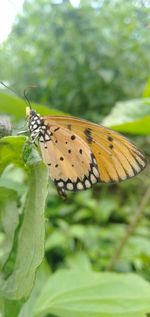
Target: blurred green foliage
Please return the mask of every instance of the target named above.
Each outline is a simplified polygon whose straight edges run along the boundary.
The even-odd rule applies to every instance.
[[[0,97],[0,222],[0,316],[5,317],[88,317],[98,317],[101,313],[102,317],[145,317],[150,310],[150,233],[150,198],[144,203],[145,195],[150,191],[150,169],[149,164],[143,173],[132,179],[122,183],[109,185],[99,184],[92,189],[83,192],[69,193],[66,201],[61,200],[51,182],[48,184],[46,168],[41,161],[41,156],[37,148],[29,143],[27,136],[16,135],[25,127],[25,102],[1,88]],[[127,134],[144,151],[149,163],[150,151],[150,132],[149,25],[150,10],[146,1],[100,0],[83,0],[78,7],[73,7],[68,0],[27,0],[24,5],[23,12],[17,16],[13,29],[7,40],[1,45],[0,54],[1,80],[5,80],[19,95],[23,95],[24,89],[36,84],[38,88],[29,91],[28,96],[33,108],[43,115],[60,114],[60,111],[100,121],[105,125]],[[112,267],[113,272],[107,272],[118,247],[126,234],[129,224],[135,219],[138,208],[141,208],[141,219],[127,240],[118,258],[116,257]],[[11,128],[7,131],[10,119],[12,126],[12,136],[3,137],[3,132],[11,134]],[[40,266],[44,253],[45,249],[45,258]],[[49,193],[46,201],[47,189]],[[34,106],[34,101],[39,104]]]
[[[12,32],[6,41],[2,46],[0,52],[0,57],[1,79],[6,80],[14,87],[17,92],[21,92],[27,87],[36,83],[37,87],[30,95],[30,99],[38,102],[50,104],[54,107],[77,116],[81,115],[94,120],[99,120],[103,115],[108,113],[116,101],[121,100],[125,100],[140,97],[148,78],[150,72],[149,53],[150,49],[149,38],[149,20],[150,16],[149,7],[144,6],[142,1],[130,0],[125,1],[121,0],[105,1],[99,0],[91,1],[87,0],[81,1],[80,6],[75,8],[71,5],[70,1],[37,0],[25,1],[23,13],[18,16]]]

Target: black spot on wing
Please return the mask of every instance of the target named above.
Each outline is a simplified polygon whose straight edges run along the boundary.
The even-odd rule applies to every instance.
[[[113,141],[113,137],[109,136],[108,135],[108,139],[107,137],[108,141],[112,142]]]
[[[91,129],[89,128],[88,128],[84,130],[84,133],[86,137],[86,139],[89,144],[92,143],[93,139],[91,135],[92,133]]]
[[[70,131],[71,129],[71,124],[68,124],[67,127]]]
[[[60,128],[61,127],[58,127],[54,129],[54,132],[58,131]]]

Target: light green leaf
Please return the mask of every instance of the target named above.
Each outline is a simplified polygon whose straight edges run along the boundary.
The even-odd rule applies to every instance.
[[[25,190],[25,187],[23,183],[21,187],[19,183],[19,182],[14,181],[8,178],[5,178],[1,177],[0,182],[0,188],[3,187],[9,189],[11,189],[18,192],[18,194],[23,194]]]
[[[118,102],[109,115],[103,120],[103,124],[114,129],[118,131],[140,135],[146,135],[150,134],[150,99],[148,98],[144,98],[146,99],[141,99],[133,100],[126,102]]]
[[[33,312],[36,299],[40,293],[41,291],[41,290],[47,281],[50,275],[50,268],[47,262],[44,260],[38,269],[36,277],[34,286],[30,296],[26,303],[23,305],[18,317],[27,317],[31,316],[33,317]]]
[[[68,235],[65,234],[65,233],[58,230],[55,230],[54,232],[49,235],[46,241],[45,246],[46,251],[50,250],[54,248],[66,245],[68,241]]]
[[[148,282],[133,274],[98,273],[89,271],[59,271],[50,278],[42,291],[36,303],[34,316],[37,317],[45,316],[50,313],[60,317],[127,317],[143,317],[145,313],[150,311],[150,286]]]
[[[18,137],[13,136],[9,136],[0,139],[0,159],[1,157],[0,164],[0,174],[4,169],[4,168],[10,164],[14,164],[16,165],[23,166],[24,164],[23,160],[22,159],[22,153],[25,142],[28,139],[24,136],[16,136]]]
[[[18,218],[17,199],[17,193],[13,190],[7,189],[0,186],[0,217],[1,227],[4,237],[5,237],[3,243],[3,248],[1,248],[1,266],[5,263],[8,257],[13,245],[13,243],[15,231],[19,221]]]
[[[27,104],[26,104],[25,100],[22,99],[17,97],[0,92],[0,113],[5,115],[9,115],[11,116],[13,121],[16,122],[20,120],[24,120],[25,122],[26,112],[26,108]],[[46,107],[47,106],[31,104],[32,107],[42,115],[56,115],[56,114],[60,115],[64,114],[61,111]]]
[[[84,251],[80,251],[78,252],[77,252],[72,255],[72,254],[66,258],[66,262],[69,268],[72,269],[78,269],[82,270],[81,269],[86,271],[87,270],[92,270],[92,267],[88,256]]]
[[[16,300],[24,298],[28,296],[32,289],[35,277],[36,269],[40,264],[43,258],[44,252],[44,239],[45,227],[44,210],[47,193],[48,173],[46,168],[44,164],[41,162],[33,166],[30,166],[29,171],[29,185],[24,208],[22,216],[22,222],[18,232],[17,241],[17,245],[13,270],[8,277],[5,276],[5,272],[3,271],[0,278],[0,295],[5,298],[10,299]]]
[[[149,78],[146,83],[145,88],[143,93],[143,97],[147,98],[150,97],[150,78]]]

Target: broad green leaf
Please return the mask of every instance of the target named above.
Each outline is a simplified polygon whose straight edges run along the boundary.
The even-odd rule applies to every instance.
[[[16,136],[18,137],[13,136],[9,136],[0,139],[0,159],[1,157],[0,164],[0,174],[8,164],[13,164],[21,166],[23,166],[24,162],[23,163],[22,155],[23,149],[25,142],[28,139],[24,136]]]
[[[22,222],[20,226],[17,238],[17,245],[13,270],[8,277],[5,276],[5,272],[2,272],[0,280],[0,295],[5,298],[13,300],[25,298],[28,296],[32,289],[34,281],[37,268],[40,264],[43,258],[44,252],[44,237],[45,227],[44,210],[47,193],[48,172],[44,164],[41,161],[40,163],[33,165],[29,167],[28,177],[29,177],[28,191],[22,216]]]
[[[19,312],[23,304],[23,302],[21,301],[15,301],[3,300],[3,312],[2,316],[0,314],[0,317],[14,317],[18,317]]]
[[[32,290],[31,294],[29,298],[25,303],[22,301],[16,300],[18,301],[10,300],[4,300],[2,301],[4,302],[0,303],[0,307],[4,307],[0,311],[3,310],[3,314],[2,317],[26,317],[33,316],[34,305],[35,301],[41,290],[41,289],[46,282],[50,275],[50,269],[46,261],[43,261],[39,268],[38,268],[35,280],[34,286]]]
[[[30,296],[26,303],[23,305],[18,317],[27,317],[31,316],[33,317],[33,312],[35,304],[35,302],[41,291],[41,290],[47,281],[50,275],[50,268],[45,259],[40,266],[37,271],[34,287],[33,288]]]
[[[109,115],[103,120],[103,124],[116,130],[119,131],[127,133],[131,133],[139,135],[146,135],[150,134],[150,99],[148,98],[144,98],[146,99],[141,99],[133,100],[125,102],[118,102]]]
[[[1,92],[0,95],[0,113],[6,115],[10,115],[12,118],[13,122],[18,122],[16,121],[24,120],[25,122],[26,112],[26,108],[27,104],[26,103],[23,99],[6,94]],[[55,114],[61,115],[64,113],[62,112],[51,108],[45,107],[47,106],[31,104],[32,107],[42,115],[57,115]]]
[[[50,313],[60,317],[116,317],[140,317],[145,316],[146,313],[150,311],[150,286],[148,282],[133,274],[98,273],[89,271],[60,271],[49,278],[36,303],[34,317],[43,317]]]
[[[145,116],[145,117],[139,120],[136,120],[132,122],[125,123],[114,125],[112,125],[112,127],[114,130],[122,132],[127,133],[138,135],[149,135],[150,133],[150,116]]]
[[[4,239],[1,250],[1,267],[5,263],[8,258],[10,252],[12,248],[14,239],[15,231],[19,222],[19,218],[17,204],[17,193],[13,190],[5,188],[0,186],[0,217],[1,229],[3,233],[4,237]],[[9,265],[11,268],[12,263],[11,259],[8,264],[8,268],[7,268],[9,271]]]
[[[22,194],[26,193],[26,188],[25,184],[23,184],[21,175],[23,172],[20,167],[23,166],[22,155],[22,151],[26,137],[6,137],[1,139],[0,140],[0,157],[1,155],[0,168],[1,175],[0,182],[0,207],[1,223],[1,227],[4,238],[3,244],[3,248],[1,248],[1,254],[2,258],[1,261],[1,265],[5,264],[5,268],[3,268],[5,273],[10,274],[11,269],[14,261],[14,252],[11,252],[11,255],[9,254],[12,249],[14,250],[13,246],[15,238],[15,232],[17,227],[19,223],[19,213],[18,206],[19,200]],[[10,178],[14,172],[14,168],[15,170],[15,178]],[[15,165],[19,165],[19,168],[15,169]],[[20,179],[17,183],[17,176]]]

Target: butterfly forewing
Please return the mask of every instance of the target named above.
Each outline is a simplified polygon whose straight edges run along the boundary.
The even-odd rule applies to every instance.
[[[118,182],[134,176],[143,170],[146,165],[146,162],[143,154],[130,142],[120,134],[102,126],[87,121],[74,118],[70,117],[65,117],[48,117],[44,118],[46,124],[53,119],[55,123],[64,127],[68,130],[70,134],[74,133],[82,139],[87,144],[94,156],[96,160],[98,166],[99,174],[99,181],[104,182]]]

